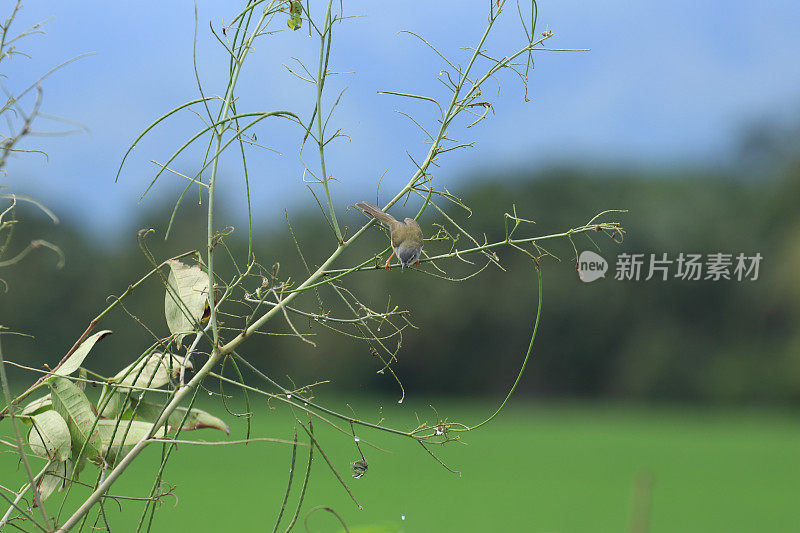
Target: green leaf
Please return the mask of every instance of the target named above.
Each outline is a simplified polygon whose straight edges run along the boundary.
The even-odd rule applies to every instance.
[[[99,416],[103,418],[116,418],[125,405],[126,399],[123,395],[112,388],[108,386],[103,386],[100,398],[97,405],[100,410]],[[110,396],[106,404],[106,399],[109,394]]]
[[[297,30],[301,28],[302,24],[302,18],[298,17],[290,17],[287,21],[287,25],[290,29],[295,30]]]
[[[83,454],[91,459],[98,456],[100,452],[100,441],[98,431],[95,426],[95,417],[92,405],[81,390],[68,379],[60,376],[54,376],[47,381],[51,389],[53,409],[66,421],[72,441],[72,458],[76,459],[83,449]]]
[[[167,424],[171,429],[175,429],[179,427],[186,415],[186,420],[182,428],[184,430],[192,430],[206,428],[218,429],[230,435],[230,428],[223,420],[205,411],[195,408],[190,409],[178,406],[169,417]],[[156,422],[162,411],[163,406],[153,403],[145,401],[139,401],[135,407],[136,418],[150,422]]]
[[[171,428],[178,428],[187,412],[189,413],[183,426],[183,430],[192,430],[206,428],[216,429],[224,432],[230,436],[230,428],[223,420],[205,411],[195,408],[190,409],[178,406],[171,415],[168,422]]]
[[[290,4],[290,16],[287,22],[288,27],[293,30],[297,30],[301,28],[302,24],[302,5],[300,1],[292,1]]]
[[[74,468],[74,463],[71,461],[64,461],[51,463],[41,478],[37,482],[37,486],[42,501],[46,500],[56,489],[63,490],[67,482],[72,475]]]
[[[98,425],[102,454],[108,464],[112,465],[129,453],[131,449],[149,433],[154,426],[153,423],[141,421],[121,420],[99,420]],[[166,428],[162,428],[152,436],[161,437],[166,436]]]
[[[187,333],[195,330],[196,325],[200,323],[208,304],[209,276],[197,265],[187,265],[177,260],[170,260],[168,263],[170,267],[170,274],[168,280],[169,287],[166,292],[165,299],[165,317],[171,333],[175,336],[176,341],[179,347],[183,338]]]
[[[46,411],[52,409],[52,399],[50,394],[32,401],[23,408],[19,416],[29,416],[31,417]]]
[[[28,434],[28,442],[33,453],[41,457],[51,460],[61,462],[70,457],[71,445],[71,438],[68,426],[64,419],[55,410],[48,410],[31,417],[32,427]]]
[[[97,341],[112,333],[112,330],[103,330],[87,338],[54,373],[55,375],[66,376],[71,374],[80,367],[82,363],[89,353]]]
[[[130,386],[136,387],[157,388],[167,384],[171,377],[175,377],[179,374],[181,366],[185,364],[187,369],[193,369],[191,363],[186,364],[186,358],[177,355],[154,352],[144,357],[136,363],[129,365],[113,377],[112,381],[129,387],[118,386],[117,392],[128,392]]]

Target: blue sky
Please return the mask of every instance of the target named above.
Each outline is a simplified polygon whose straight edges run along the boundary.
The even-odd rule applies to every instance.
[[[651,2],[546,0],[540,1],[539,32],[547,26],[556,34],[547,44],[561,48],[591,48],[591,52],[537,52],[527,103],[519,81],[505,75],[500,95],[490,91],[496,114],[475,128],[451,133],[460,140],[477,141],[475,149],[446,157],[435,173],[440,184],[458,192],[468,178],[487,179],[496,167],[537,168],[568,159],[596,165],[629,162],[646,165],[693,161],[723,162],[733,156],[738,136],[747,125],[763,117],[783,117],[799,110],[800,75],[795,54],[800,47],[800,6],[790,2]],[[0,65],[9,88],[23,87],[54,65],[85,52],[96,52],[49,77],[44,84],[44,112],[83,123],[89,131],[65,137],[32,137],[27,146],[45,149],[50,162],[31,154],[13,159],[3,180],[15,193],[37,195],[62,215],[75,218],[100,238],[109,238],[138,218],[138,199],[155,171],[150,159],[164,160],[202,125],[198,117],[186,112],[139,144],[119,183],[113,183],[117,165],[132,139],[158,115],[198,95],[192,65],[194,6],[193,2],[28,2],[16,28],[50,17],[45,32],[19,44],[32,59],[17,57]],[[413,166],[405,151],[422,158],[426,149],[423,134],[396,110],[410,112],[427,125],[435,118],[427,106],[376,93],[389,90],[445,97],[436,76],[444,65],[427,47],[399,30],[411,29],[432,41],[454,60],[463,61],[466,53],[458,48],[476,43],[486,21],[487,1],[344,2],[345,15],[365,15],[336,26],[331,70],[340,72],[329,85],[328,107],[340,90],[347,88],[331,122],[351,137],[329,147],[329,172],[339,179],[332,192],[338,205],[374,197],[377,179],[386,172],[382,186],[388,191],[406,182]],[[240,111],[293,110],[306,117],[313,107],[313,87],[292,77],[281,65],[294,57],[315,66],[318,42],[303,32],[283,32],[260,40],[240,82]],[[254,150],[249,161],[258,220],[313,202],[302,181],[297,128],[276,120],[257,131],[259,141],[283,153]],[[208,29],[229,21],[241,3],[200,0],[198,6],[198,63],[207,94],[221,94],[228,61]],[[500,56],[521,47],[524,37],[514,8],[508,10],[488,49]],[[223,196],[239,209],[243,181],[236,157],[222,160]],[[142,203],[173,194],[176,180],[167,176]],[[185,172],[193,169],[197,158],[185,158],[174,165]],[[38,130],[52,131],[63,126],[40,121]],[[312,151],[307,152],[309,166],[317,164]]]

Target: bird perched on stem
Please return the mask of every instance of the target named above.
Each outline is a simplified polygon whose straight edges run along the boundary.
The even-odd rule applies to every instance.
[[[418,265],[423,243],[423,237],[421,229],[417,221],[412,218],[405,218],[404,221],[399,221],[369,202],[358,202],[355,206],[388,226],[390,233],[393,252],[386,261],[385,268],[391,269],[390,263],[392,256],[396,255],[400,262],[402,269],[414,263]]]

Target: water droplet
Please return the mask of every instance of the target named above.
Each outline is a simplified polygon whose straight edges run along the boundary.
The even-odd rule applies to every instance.
[[[363,510],[363,507],[360,505],[358,505],[358,509],[361,510]]]
[[[304,406],[308,406],[308,403],[306,402],[304,402]]]
[[[212,396],[213,393],[210,391],[208,393],[209,396]]]
[[[406,516],[405,515],[401,515],[401,520],[403,520],[403,522],[406,518]]]
[[[360,438],[356,436],[354,436],[354,441],[356,442],[360,442]]]
[[[397,403],[400,404],[404,403],[403,402],[403,399],[401,399],[403,398],[399,399]]]
[[[285,395],[287,396],[287,399],[291,399],[292,397],[292,395],[290,394]]]

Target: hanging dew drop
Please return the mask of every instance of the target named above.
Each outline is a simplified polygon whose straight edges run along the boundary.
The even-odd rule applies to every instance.
[[[403,402],[403,399],[401,399],[403,398],[399,399],[397,403],[400,404],[404,403]]]
[[[287,396],[287,399],[291,399],[292,397],[292,395],[290,394],[285,395]]]
[[[211,396],[212,396],[213,393],[210,391],[208,391],[208,395]]]
[[[356,442],[360,442],[360,438],[358,436],[354,436],[354,441]]]
[[[401,520],[404,520],[402,521],[406,520],[406,516],[405,515],[401,515]]]

